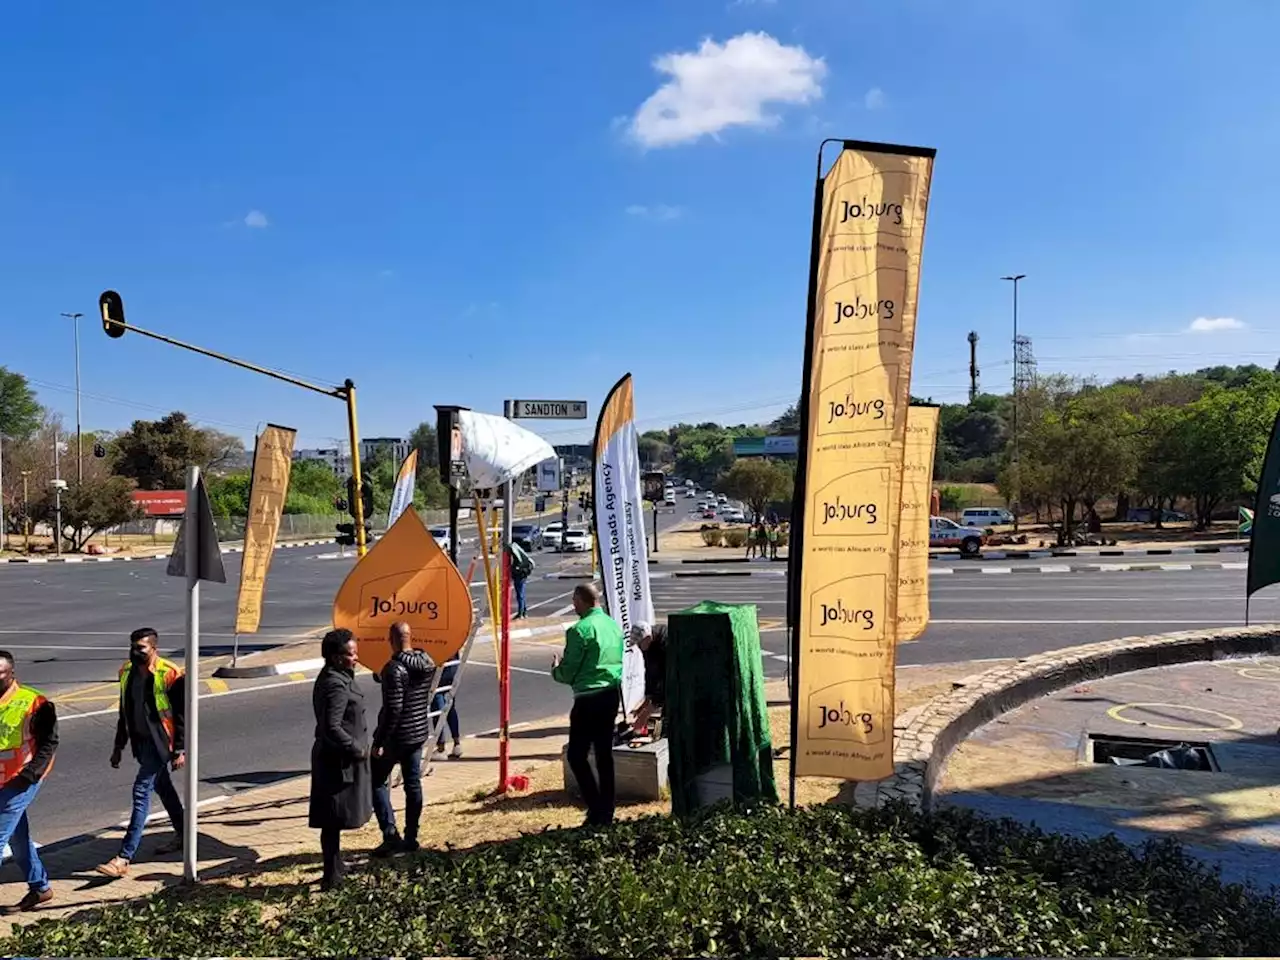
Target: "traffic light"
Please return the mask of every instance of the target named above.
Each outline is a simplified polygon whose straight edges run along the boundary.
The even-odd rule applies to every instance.
[[[345,513],[348,509],[348,501],[343,498],[339,497],[335,498],[334,505],[335,509],[340,513]]]
[[[374,511],[374,494],[372,481],[367,477],[362,477],[361,490],[361,497],[365,521],[368,523]],[[341,509],[349,509],[353,517],[355,515],[354,510],[356,499],[354,476],[348,476],[347,481],[347,494],[346,503]]]
[[[336,527],[338,534],[336,541],[339,545],[346,546],[352,546],[356,544],[355,529],[355,525],[348,523],[346,524],[337,524]]]
[[[125,321],[125,314],[121,296],[113,290],[108,290],[101,294],[99,302],[104,331],[110,338],[121,338],[127,330],[123,325]]]

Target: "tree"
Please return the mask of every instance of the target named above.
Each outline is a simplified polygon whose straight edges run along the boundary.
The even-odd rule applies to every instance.
[[[0,437],[11,440],[20,441],[29,439],[42,425],[44,412],[24,376],[0,365]]]
[[[1075,394],[1068,389],[1035,398],[1046,402],[1046,408],[1024,430],[1021,445],[1021,460],[1043,486],[1045,494],[1062,507],[1063,533],[1068,536],[1074,528],[1076,506],[1083,505],[1091,511],[1100,497],[1120,489],[1130,481],[1136,464],[1136,422],[1113,392],[1091,389],[1087,386]]]
[[[701,486],[710,486],[733,465],[734,459],[731,439],[722,428],[714,429],[690,428],[678,436],[674,444],[675,469],[678,476],[693,480]]]
[[[426,473],[430,471],[436,472],[438,477],[439,463],[439,454],[437,430],[433,424],[423,421],[409,435],[408,441],[412,449],[418,451],[417,468],[417,482],[421,484]]]
[[[60,419],[55,414],[47,417],[36,431],[26,439],[18,441],[6,440],[4,447],[4,465],[3,488],[0,492],[4,500],[5,520],[10,533],[22,532],[22,516],[24,481],[32,511],[50,488],[50,482],[55,478],[54,457],[55,438],[65,438]],[[101,463],[90,458],[85,461],[88,468],[106,470]]]
[[[195,464],[205,470],[216,469],[227,465],[244,455],[244,446],[239,439],[216,431],[199,428],[190,422],[184,413],[176,411],[157,421],[137,421],[114,441],[115,460],[114,467],[118,474],[133,479],[141,490],[175,490],[184,488],[186,468]]]
[[[730,469],[716,484],[716,489],[727,496],[743,501],[757,518],[764,516],[770,502],[790,499],[793,492],[794,475],[783,465],[767,460],[745,459],[736,461]]]
[[[658,468],[667,458],[670,448],[666,441],[647,435],[643,435],[638,440],[638,452],[642,467],[649,467]]]
[[[210,500],[212,511],[216,517],[247,517],[251,473],[247,470],[209,478],[206,487]],[[295,463],[292,470],[296,470],[300,463]],[[293,474],[291,469],[291,484]]]
[[[800,413],[798,404],[791,404],[776,418],[768,426],[767,431],[768,435],[783,435],[798,434],[800,429]]]
[[[63,540],[73,552],[79,552],[87,542],[100,532],[138,518],[140,512],[131,495],[134,488],[132,480],[119,476],[105,476],[91,477],[87,475],[83,483],[71,482],[61,495],[60,502]],[[32,510],[34,521],[56,524],[58,505],[53,489],[48,489]]]
[[[1280,406],[1280,388],[1273,374],[1264,371],[1242,386],[1230,388],[1212,384],[1203,396],[1180,411],[1174,447],[1170,453],[1178,492],[1192,499],[1195,507],[1197,529],[1207,529],[1216,508],[1227,499],[1256,490],[1269,431]]]

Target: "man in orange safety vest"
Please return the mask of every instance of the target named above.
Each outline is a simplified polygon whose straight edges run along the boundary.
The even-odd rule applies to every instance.
[[[183,669],[158,655],[158,634],[153,628],[140,628],[132,632],[130,639],[130,659],[119,670],[119,706],[116,738],[110,761],[113,767],[119,768],[125,743],[129,743],[139,768],[134,781],[131,817],[118,855],[97,868],[99,873],[114,878],[125,876],[138,850],[149,813],[152,792],[159,794],[175,831],[175,836],[157,849],[158,854],[174,853],[182,849],[183,806],[170,776],[170,769],[177,771],[185,765],[184,733],[185,681]]]
[[[29,891],[17,905],[6,907],[3,912],[12,913],[35,909],[54,898],[49,879],[30,833],[27,811],[52,767],[58,740],[57,720],[54,704],[33,688],[21,685],[16,678],[14,658],[10,652],[0,650],[0,783],[0,847],[9,846],[14,860],[25,876]]]

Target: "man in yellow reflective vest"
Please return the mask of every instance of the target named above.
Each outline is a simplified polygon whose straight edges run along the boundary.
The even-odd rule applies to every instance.
[[[51,769],[58,742],[57,720],[54,704],[33,688],[22,686],[17,682],[13,656],[7,651],[0,651],[0,782],[0,848],[9,845],[14,860],[24,873],[28,886],[28,893],[17,905],[4,908],[4,913],[15,913],[36,908],[50,901],[53,895],[48,876],[30,833],[27,810],[39,791],[42,781]]]
[[[158,634],[153,628],[141,628],[132,632],[130,639],[130,660],[119,670],[119,706],[116,738],[110,761],[113,767],[119,768],[126,741],[139,765],[133,788],[131,817],[118,855],[96,869],[100,874],[115,878],[126,876],[138,849],[149,813],[152,791],[159,795],[175,831],[175,836],[156,850],[160,854],[174,853],[182,849],[183,807],[168,771],[181,769],[185,764],[185,681],[183,669],[158,655]]]

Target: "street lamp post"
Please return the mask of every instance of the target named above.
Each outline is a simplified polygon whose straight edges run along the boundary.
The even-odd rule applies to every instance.
[[[77,484],[83,484],[83,462],[82,439],[80,358],[80,344],[78,320],[84,315],[78,312],[72,313],[65,312],[60,315],[71,320],[74,331],[75,353],[76,424],[77,466]]]
[[[30,535],[29,512],[28,484],[29,470],[21,471],[23,497],[23,521],[24,543],[24,553],[29,556],[30,554]]]
[[[1018,531],[1018,519],[1020,504],[1021,482],[1020,472],[1019,413],[1018,352],[1018,282],[1025,278],[1025,274],[1002,276],[1001,280],[1012,282],[1013,293],[1012,304],[1013,338],[1013,472],[1014,484],[1013,497],[1014,533]]]

